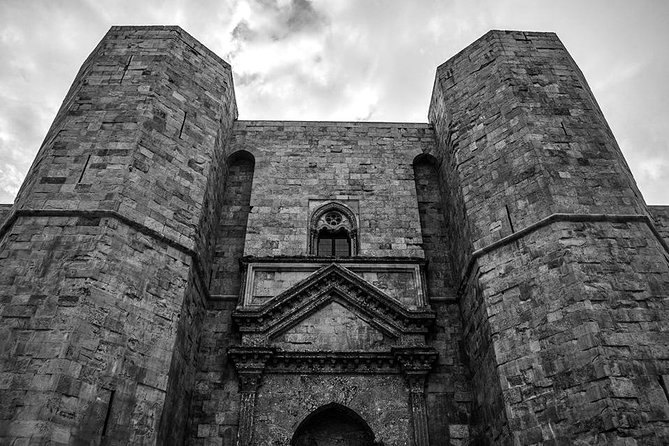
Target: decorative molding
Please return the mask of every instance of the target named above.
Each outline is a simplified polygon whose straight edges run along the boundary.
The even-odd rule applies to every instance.
[[[265,374],[298,375],[321,374],[360,375],[404,375],[407,380],[410,412],[415,446],[429,446],[425,400],[425,379],[438,355],[436,350],[425,346],[425,337],[435,318],[435,313],[428,306],[417,310],[410,310],[344,267],[334,263],[323,267],[262,307],[239,307],[231,314],[242,335],[242,346],[228,348],[228,354],[236,368],[240,381],[240,419],[238,433],[238,445],[251,445],[253,440],[255,409],[258,391]],[[338,302],[393,339],[383,351],[286,351],[271,346],[273,337],[289,329],[331,302]],[[396,342],[416,345],[390,346]]]
[[[437,352],[433,348],[399,347],[392,350],[402,368],[405,374],[410,375],[427,375],[431,369],[438,356]]]
[[[278,352],[271,358],[266,373],[279,374],[395,374],[400,373],[396,359],[391,352]]]
[[[340,301],[350,308],[365,315],[368,320],[379,329],[395,337],[401,334],[426,334],[436,316],[435,312],[428,307],[415,310],[406,309],[401,303],[382,292],[357,275],[335,263],[322,268],[262,306],[237,308],[231,315],[242,333],[258,333],[264,335],[266,339],[288,329],[331,301]]]
[[[243,266],[255,263],[271,264],[276,263],[319,263],[323,265],[333,263],[333,259],[329,257],[301,256],[273,256],[269,257],[261,256],[245,256],[240,260]],[[351,263],[358,264],[417,264],[424,266],[427,262],[424,258],[416,257],[399,257],[395,256],[383,257],[354,256],[343,258],[337,258],[335,263],[346,265]]]
[[[305,277],[301,280],[308,280],[310,275],[316,272],[321,268],[333,263],[332,258],[287,258],[283,261],[247,258],[242,261],[242,276],[241,305],[246,306],[261,305],[288,290],[280,291],[277,295],[259,296],[255,295],[256,274],[260,272],[280,273],[300,273]],[[359,276],[366,273],[403,273],[412,275],[417,295],[403,296],[415,302],[410,304],[418,307],[427,306],[427,301],[423,268],[425,261],[398,261],[394,260],[387,262],[385,258],[381,263],[379,258],[372,262],[368,259],[343,259],[338,258],[336,263],[344,267],[351,272]],[[402,296],[389,296],[399,302]],[[255,299],[264,299],[260,305]]]
[[[288,374],[404,374],[413,380],[422,379],[422,385],[424,390],[425,379],[438,355],[435,349],[423,346],[392,348],[386,351],[374,352],[363,351],[345,352],[287,352],[272,348],[260,347],[231,347],[228,352],[240,375]],[[250,385],[256,385],[254,380]]]

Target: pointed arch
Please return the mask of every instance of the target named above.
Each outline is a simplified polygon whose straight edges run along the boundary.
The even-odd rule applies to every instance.
[[[338,403],[330,403],[316,409],[304,418],[295,431],[291,441],[291,446],[327,446],[331,445],[354,446],[374,446],[375,435],[364,419],[352,409]]]
[[[309,223],[309,254],[327,257],[348,257],[357,255],[358,249],[358,223],[357,218],[353,211],[343,204],[333,201],[320,206],[311,215]]]

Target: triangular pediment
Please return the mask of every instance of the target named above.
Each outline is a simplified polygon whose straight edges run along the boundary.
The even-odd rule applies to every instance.
[[[282,293],[271,301],[261,307],[240,307],[232,314],[242,333],[256,333],[267,339],[273,339],[286,333],[306,320],[317,315],[319,311],[335,303],[347,309],[351,316],[363,321],[385,337],[396,338],[405,334],[425,334],[435,315],[431,309],[410,310],[366,281],[356,274],[338,264],[333,263],[320,269]]]
[[[270,341],[270,345],[284,351],[377,351],[386,350],[396,343],[397,336],[385,330],[361,314],[348,308],[347,303],[338,299],[327,302],[311,314],[283,331],[276,334]]]

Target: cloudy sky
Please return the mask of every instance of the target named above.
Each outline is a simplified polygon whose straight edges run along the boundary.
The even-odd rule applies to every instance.
[[[663,0],[497,0],[390,1],[386,0],[163,0],[0,0],[0,197],[0,203],[12,202],[37,150],[80,65],[112,24],[177,24],[233,65],[240,119],[351,120],[425,122],[436,67],[491,29],[513,29],[557,32],[587,78],[649,204],[669,204],[669,1]]]

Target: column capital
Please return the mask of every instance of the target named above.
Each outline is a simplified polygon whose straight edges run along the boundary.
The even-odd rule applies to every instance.
[[[259,386],[267,363],[274,353],[274,349],[254,347],[233,347],[228,350],[228,355],[234,364],[240,379],[240,390],[243,392],[256,392]]]
[[[407,378],[419,376],[423,376],[423,380],[430,371],[437,358],[438,354],[435,349],[427,347],[402,347],[393,349],[393,354]]]

